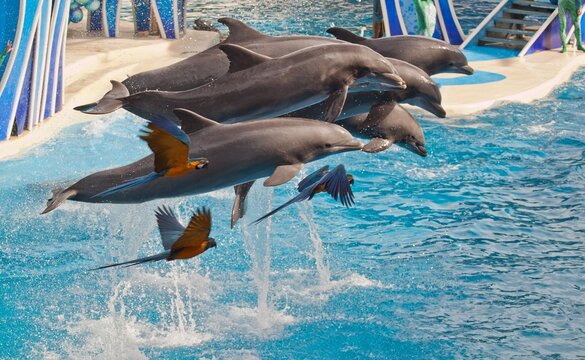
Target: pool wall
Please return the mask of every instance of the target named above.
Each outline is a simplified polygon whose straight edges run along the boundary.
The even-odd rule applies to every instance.
[[[0,140],[5,140],[14,135],[20,135],[26,130],[31,130],[37,125],[60,110],[63,104],[63,66],[66,29],[70,0],[46,0],[34,1],[20,0],[22,1],[4,2],[0,8],[4,15],[4,23],[1,35],[2,47],[10,40],[13,44],[13,49],[7,58],[5,67],[0,67],[0,105],[3,110],[0,114]]]
[[[151,30],[151,12],[155,19],[161,36],[163,39],[175,39],[179,38],[185,34],[185,0],[131,0],[132,4],[134,25],[135,32],[145,32]],[[100,8],[90,14],[87,24],[87,30],[102,32],[104,37],[118,37],[120,34],[120,19],[122,4],[122,0],[101,0],[101,4]]]
[[[416,18],[413,12],[412,0],[384,0],[381,4],[387,36],[410,35],[416,35]],[[434,3],[437,10],[437,17],[436,28],[433,37],[456,45],[462,44],[464,38],[464,34],[456,15],[452,0],[435,0]]]

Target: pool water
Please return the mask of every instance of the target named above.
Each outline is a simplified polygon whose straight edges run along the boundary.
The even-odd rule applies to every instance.
[[[234,190],[228,189],[200,196],[158,201],[136,205],[103,205],[69,202],[48,215],[40,216],[52,188],[65,186],[90,173],[134,161],[150,152],[136,136],[143,122],[123,111],[64,129],[59,137],[14,160],[0,162],[0,259],[1,285],[0,330],[1,358],[97,359],[190,358],[220,359],[293,358],[449,359],[454,358],[577,358],[585,353],[585,142],[585,71],[581,71],[547,98],[532,104],[509,104],[469,117],[441,119],[417,115],[425,131],[430,157],[422,158],[396,147],[380,154],[346,153],[307,165],[305,174],[325,164],[343,163],[355,177],[356,206],[348,210],[324,196],[317,196],[311,203],[287,208],[259,227],[245,225],[294,194],[294,181],[273,191],[253,187],[247,216],[232,232],[228,228]],[[92,267],[156,253],[162,249],[155,226],[154,209],[161,204],[171,205],[185,223],[196,206],[208,206],[214,214],[212,235],[219,245],[192,261],[150,264],[146,266],[89,272]]]

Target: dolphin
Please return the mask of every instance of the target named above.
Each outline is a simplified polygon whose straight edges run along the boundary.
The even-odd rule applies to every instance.
[[[361,114],[345,118],[336,122],[336,124],[340,125],[357,137],[373,139],[372,142],[381,141],[378,139],[385,139],[384,148],[388,147],[395,144],[423,157],[427,157],[427,152],[425,148],[425,139],[423,130],[410,113],[399,104],[394,101],[390,101],[372,107],[371,111],[367,114]],[[254,181],[251,181],[234,186],[235,198],[232,210],[231,221],[231,228],[233,228],[239,219],[243,217],[246,210],[245,201]]]
[[[348,94],[342,113],[338,116],[338,120],[345,119],[357,115],[370,112],[370,106],[388,102],[394,102],[405,103],[416,106],[426,110],[438,117],[443,118],[447,115],[441,104],[442,98],[439,88],[435,82],[424,71],[417,67],[400,60],[392,59],[388,59],[395,67],[399,75],[407,85],[406,89],[382,92],[360,92]],[[284,116],[298,117],[314,119],[322,119],[327,109],[327,102],[321,102],[286,115]]]
[[[225,53],[220,50],[221,43],[169,66],[136,74],[122,81],[131,94],[148,90],[177,91],[192,89],[217,79],[227,74],[230,66],[229,60]],[[260,54],[271,57],[280,57],[305,48],[317,45],[346,43],[346,41],[326,37],[298,35],[290,36],[269,36],[261,33],[238,20],[230,18],[222,18],[217,21],[227,26],[229,30],[229,37],[221,44],[232,44],[239,45]],[[430,42],[433,48],[421,53],[420,48],[429,44],[429,39],[420,37],[411,37],[405,41],[400,39],[396,40],[402,50],[398,51],[391,46],[375,46],[371,48],[383,56],[405,61],[422,68],[426,71],[430,68],[437,72],[442,70],[451,71],[460,67],[459,72],[472,73],[473,69],[468,65],[465,56],[455,47],[437,40]],[[395,41],[398,37],[384,39],[385,43]],[[418,53],[413,55],[413,48],[419,49]],[[370,47],[370,41],[363,44]],[[409,44],[408,49],[402,49]],[[418,47],[419,42],[424,45]]]
[[[314,120],[281,118],[250,121],[234,124],[221,124],[184,109],[176,109],[175,113],[192,132],[189,136],[191,142],[190,155],[204,156],[209,159],[209,167],[178,177],[161,177],[141,186],[103,196],[95,196],[108,189],[134,178],[146,175],[154,170],[154,159],[152,155],[128,165],[95,173],[84,178],[64,190],[55,190],[43,214],[51,211],[67,200],[95,203],[140,203],[156,199],[200,194],[252,181],[269,176],[264,182],[264,186],[276,186],[287,182],[297,174],[304,164],[331,155],[351,151],[377,152],[389,147],[389,142],[373,141],[365,146],[339,125]]]
[[[353,116],[336,122],[336,124],[340,125],[352,133],[354,136],[364,138],[381,138],[389,140],[391,144],[395,144],[423,157],[427,157],[427,151],[425,148],[425,138],[423,130],[412,115],[398,103],[391,102],[374,108],[369,114],[362,114]]]
[[[459,48],[441,40],[427,37],[407,35],[373,39],[369,39],[359,36],[348,30],[338,27],[328,28],[327,32],[340,40],[352,43],[366,46],[381,54],[386,57],[395,58],[405,61],[422,69],[430,75],[435,75],[439,73],[459,73],[469,75],[474,73],[473,68],[468,64],[468,60]]]
[[[238,45],[226,44],[220,45],[220,49],[225,52],[231,62],[228,74],[215,81],[190,90],[169,92],[165,91],[148,91],[130,95],[124,84],[112,81],[113,89],[96,103],[79,106],[75,109],[92,114],[105,114],[123,108],[150,121],[160,116],[178,121],[173,114],[174,108],[184,108],[221,122],[236,122],[254,119],[276,117],[325,100],[327,107],[325,121],[333,122],[341,112],[350,86],[355,82],[369,89],[403,89],[407,87],[398,75],[392,63],[367,47],[345,43],[339,44],[319,45],[299,50],[279,58],[271,58],[254,52]],[[369,77],[362,83],[358,82],[365,76]]]

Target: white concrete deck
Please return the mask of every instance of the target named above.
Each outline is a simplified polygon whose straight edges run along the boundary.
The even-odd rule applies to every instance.
[[[134,37],[132,30],[132,24],[124,24],[121,37],[113,39],[89,37],[82,31],[71,26],[68,33],[64,71],[65,101],[63,110],[45,121],[31,131],[27,131],[22,135],[0,143],[0,160],[22,155],[26,151],[49,140],[62,129],[73,124],[96,118],[73,110],[74,106],[95,101],[111,88],[110,79],[122,80],[130,75],[172,64],[186,57],[202,51],[218,43],[219,33],[189,30],[186,36],[179,40],[164,40],[154,36]]]
[[[449,86],[442,87],[443,105],[447,112],[447,117],[470,114],[507,102],[517,102],[528,103],[546,96],[559,85],[570,79],[571,75],[581,67],[585,65],[585,53],[570,49],[565,55],[557,51],[546,51],[523,57],[518,57],[495,60],[472,62],[471,66],[476,70],[498,73],[504,75],[506,79],[491,83]]]

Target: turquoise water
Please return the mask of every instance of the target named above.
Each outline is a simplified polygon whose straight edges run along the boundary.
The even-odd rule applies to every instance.
[[[510,104],[472,116],[442,120],[417,115],[425,130],[430,157],[420,158],[397,147],[381,154],[347,153],[308,165],[306,173],[326,164],[344,163],[355,178],[356,206],[348,210],[321,195],[308,205],[286,208],[262,228],[242,226],[275,205],[287,200],[294,192],[294,181],[271,192],[258,187],[252,191],[248,217],[233,231],[228,230],[233,190],[227,189],[206,195],[134,205],[99,205],[69,202],[51,214],[39,216],[51,189],[70,183],[94,171],[127,163],[149,153],[135,135],[143,122],[123,112],[66,128],[57,138],[14,160],[0,162],[0,259],[1,285],[0,330],[1,358],[97,358],[101,359],[180,358],[232,359],[253,358],[398,358],[402,359],[499,358],[576,358],[585,354],[585,117],[582,106],[585,96],[585,70],[544,100],[529,105]],[[189,262],[160,263],[127,269],[86,272],[88,268],[150,254],[161,250],[153,211],[158,204],[172,205],[185,223],[194,208],[205,205],[212,209],[214,220],[212,234],[218,241],[218,247]]]

